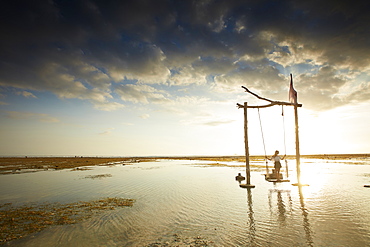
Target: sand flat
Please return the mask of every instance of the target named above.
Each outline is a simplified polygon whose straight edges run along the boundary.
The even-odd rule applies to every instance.
[[[69,169],[81,167],[101,165],[127,164],[160,160],[200,160],[218,162],[245,162],[245,156],[182,156],[172,157],[168,156],[164,157],[89,157],[82,157],[78,156],[76,157],[0,157],[0,174],[5,174],[21,172],[32,172],[40,170],[57,169]],[[310,159],[348,160],[370,158],[370,154],[322,154],[320,155],[301,155],[301,158]],[[263,160],[265,156],[251,156],[250,160],[254,161]],[[295,156],[291,155],[287,155],[287,159],[295,159]]]

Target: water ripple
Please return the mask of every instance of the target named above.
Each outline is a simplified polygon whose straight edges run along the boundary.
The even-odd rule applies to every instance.
[[[119,197],[136,199],[135,206],[106,212],[79,224],[53,227],[40,233],[9,244],[17,246],[146,246],[154,242],[169,243],[180,236],[193,239],[199,236],[212,242],[213,246],[366,246],[370,241],[370,218],[368,211],[370,196],[358,180],[359,174],[367,174],[363,165],[334,164],[338,169],[332,169],[333,164],[303,164],[303,168],[308,170],[307,166],[320,177],[320,181],[308,187],[299,189],[288,184],[279,184],[267,183],[259,172],[252,172],[252,179],[257,188],[250,190],[241,189],[234,178],[238,171],[235,167],[199,167],[185,161],[163,161],[133,164],[128,166],[96,167],[92,170],[73,172],[68,171],[46,172],[16,175],[7,175],[0,183],[2,189],[0,202],[58,201],[63,202],[96,199],[102,197]],[[111,176],[98,179],[80,179],[86,175],[111,174]]]

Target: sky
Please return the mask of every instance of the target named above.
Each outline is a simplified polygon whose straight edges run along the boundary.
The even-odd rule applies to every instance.
[[[235,104],[261,105],[265,102],[244,91],[243,86],[262,97],[278,101],[287,101],[291,73],[298,96],[299,141],[302,154],[370,153],[370,4],[364,0],[359,2],[334,0],[321,1],[255,0],[155,0],[112,1],[98,0],[80,0],[72,1],[40,0],[34,1],[4,0],[0,12],[0,156],[32,155],[85,156],[244,155],[244,122],[243,109],[238,109]],[[248,109],[248,124],[249,150],[251,155],[272,154],[277,149],[282,153],[295,154],[294,108],[290,106],[275,106],[258,110]]]

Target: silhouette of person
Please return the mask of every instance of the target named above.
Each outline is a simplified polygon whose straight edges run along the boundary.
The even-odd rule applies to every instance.
[[[271,158],[267,158],[266,156],[266,158],[274,162],[274,176],[279,182],[280,178],[280,170],[282,166],[280,161],[284,159],[285,157],[285,155],[282,157],[279,156],[279,152],[277,149],[274,154]]]

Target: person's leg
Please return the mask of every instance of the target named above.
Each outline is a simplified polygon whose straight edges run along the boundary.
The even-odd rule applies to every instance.
[[[274,178],[277,179],[278,179],[277,173],[278,175],[278,169],[279,169],[277,164],[275,162],[274,167]]]

